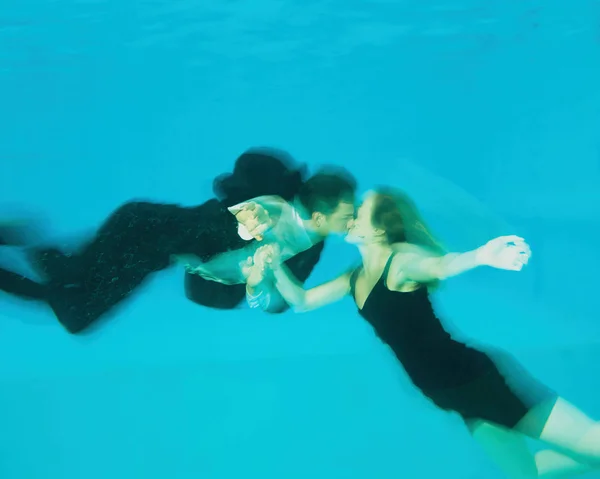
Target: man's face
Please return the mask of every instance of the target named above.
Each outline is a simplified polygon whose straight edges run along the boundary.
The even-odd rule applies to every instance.
[[[323,233],[325,234],[346,234],[348,230],[351,221],[353,220],[355,211],[354,204],[349,202],[341,202],[336,209],[330,215],[324,216]]]

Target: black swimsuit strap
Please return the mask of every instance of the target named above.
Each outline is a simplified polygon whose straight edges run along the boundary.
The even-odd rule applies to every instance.
[[[358,266],[351,272],[350,277],[350,291],[353,298],[355,297],[355,288],[357,279],[359,274],[362,269],[362,265]]]
[[[358,276],[363,268],[363,266],[361,265],[355,268],[352,272],[350,276],[350,290],[353,298],[355,296],[355,288]],[[383,281],[386,288],[387,288],[387,279],[395,253],[392,253],[388,259],[384,268],[381,278]]]
[[[386,288],[387,288],[387,280],[393,259],[394,258],[396,253],[392,251],[392,253],[388,259],[384,268],[382,275],[383,282]]]

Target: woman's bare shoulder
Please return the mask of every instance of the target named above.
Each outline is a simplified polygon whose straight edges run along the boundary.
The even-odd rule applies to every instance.
[[[392,251],[395,256],[394,261],[396,264],[400,264],[404,258],[408,259],[412,257],[418,256],[423,257],[430,257],[439,256],[439,255],[425,247],[416,244],[403,242],[405,243],[396,243],[392,245]]]
[[[418,245],[406,242],[402,242],[400,243],[395,243],[391,245],[392,250],[394,254],[411,254],[422,253],[426,251],[424,248]]]

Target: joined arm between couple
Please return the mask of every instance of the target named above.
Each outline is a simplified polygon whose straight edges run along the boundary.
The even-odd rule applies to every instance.
[[[337,301],[352,293],[359,309],[363,307],[371,292],[381,279],[390,291],[407,292],[434,285],[439,281],[465,272],[479,266],[487,266],[503,270],[520,271],[528,262],[531,255],[530,247],[523,238],[513,235],[498,237],[471,251],[463,253],[447,253],[431,233],[420,216],[413,202],[402,192],[387,188],[382,188],[368,193],[359,209],[356,218],[349,222],[346,240],[358,246],[362,257],[362,266],[353,268],[336,278],[306,291],[283,264],[286,258],[285,249],[276,241],[258,246],[252,255],[247,257],[243,269],[248,291],[255,297],[259,297],[273,285],[288,304],[298,311],[305,311],[318,308]],[[268,216],[259,212],[250,225],[256,228],[259,224],[262,231],[267,231],[271,224]]]
[[[285,301],[270,281],[255,282],[252,278],[248,278],[248,258],[252,258],[262,245],[277,245],[281,261],[287,261],[323,242],[329,234],[345,233],[354,215],[354,196],[340,187],[341,191],[334,191],[327,202],[316,195],[312,195],[320,200],[318,205],[310,205],[310,213],[300,200],[289,202],[278,196],[268,195],[255,198],[227,208],[236,217],[238,224],[238,235],[249,242],[242,248],[228,251],[217,255],[207,261],[192,255],[177,255],[178,262],[183,263],[188,273],[198,275],[208,280],[230,285],[246,283],[246,299],[251,307],[277,311]]]

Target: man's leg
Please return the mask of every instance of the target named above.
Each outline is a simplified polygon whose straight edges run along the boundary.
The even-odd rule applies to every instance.
[[[237,235],[237,221],[222,204],[214,199],[194,208],[184,208],[177,205],[170,205],[138,202],[125,204],[113,213],[90,242],[74,255],[66,255],[54,248],[37,251],[34,257],[35,266],[47,277],[49,292],[48,301],[62,325],[71,333],[79,333],[132,294],[148,276],[170,266],[172,254],[192,254],[207,260],[216,254],[245,246],[245,242]]]
[[[19,274],[0,268],[0,291],[16,296],[22,299],[29,300],[45,301],[47,297],[48,291],[45,284],[36,282]]]
[[[43,283],[39,283],[17,273],[1,268],[0,269],[0,291],[13,295],[26,300],[31,300],[44,301],[47,295],[47,288]],[[23,227],[23,224],[14,222],[2,222],[0,225],[0,246],[24,246],[29,240],[30,232],[28,228]]]

